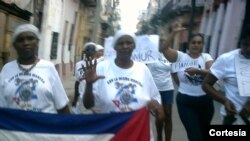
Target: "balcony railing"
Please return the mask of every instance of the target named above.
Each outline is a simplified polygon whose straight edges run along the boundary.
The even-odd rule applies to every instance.
[[[96,7],[97,5],[97,0],[81,0],[81,1],[85,6],[90,7]]]
[[[192,0],[178,0],[180,1],[176,0],[173,4],[174,7],[172,8],[174,9],[178,7],[191,7],[191,4]],[[201,7],[205,5],[205,0],[195,0],[196,5],[197,7]]]

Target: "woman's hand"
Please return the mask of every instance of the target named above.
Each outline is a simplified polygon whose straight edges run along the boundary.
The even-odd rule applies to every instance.
[[[85,60],[86,64],[86,66],[83,66],[82,64],[82,68],[85,74],[85,79],[87,84],[92,84],[99,79],[102,79],[106,77],[104,76],[98,76],[96,73],[96,68],[97,62],[95,58],[94,62],[93,64],[93,59],[90,57]]]
[[[250,101],[247,101],[244,105],[240,113],[240,115],[248,118],[250,115]]]
[[[225,102],[224,103],[225,109],[227,113],[227,115],[235,115],[237,112],[235,106],[230,100],[226,98]]]
[[[164,112],[162,106],[157,102],[159,101],[154,100],[150,100],[147,105],[148,108],[150,112],[154,115],[155,115],[158,120],[164,120],[165,116],[164,118]]]
[[[172,27],[173,31],[173,33],[177,33],[181,31],[187,30],[187,28],[183,27],[181,23],[179,22],[175,22],[177,23],[174,23]]]
[[[200,70],[198,68],[190,67],[188,68],[186,68],[185,71],[186,72],[190,75],[193,76],[191,75],[198,74]]]

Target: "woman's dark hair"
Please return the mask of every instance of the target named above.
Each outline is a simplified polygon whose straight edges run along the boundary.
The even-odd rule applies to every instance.
[[[204,36],[204,35],[200,33],[193,33],[189,39],[190,39],[188,43],[188,44],[192,42],[191,41],[193,38],[199,36],[197,37],[201,37],[203,46],[204,44],[204,39],[205,41]],[[200,52],[204,51],[203,50],[203,48],[201,48]],[[189,47],[188,46],[188,48],[189,48]]]
[[[204,43],[204,35],[200,33],[193,33],[190,38],[190,42],[194,37],[198,36],[202,38],[202,42]]]
[[[245,39],[245,38],[250,36],[250,24],[247,25],[243,27],[241,32],[240,41],[244,39]]]

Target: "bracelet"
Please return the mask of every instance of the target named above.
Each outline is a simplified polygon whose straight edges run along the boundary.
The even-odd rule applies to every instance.
[[[200,68],[198,68],[198,72],[201,73],[202,69]]]

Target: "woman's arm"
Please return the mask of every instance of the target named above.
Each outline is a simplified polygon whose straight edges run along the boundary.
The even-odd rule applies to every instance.
[[[83,103],[86,109],[89,109],[93,107],[94,105],[95,98],[93,92],[92,93],[93,89],[93,84],[91,83],[87,83],[86,86],[84,95],[83,99]]]
[[[178,77],[177,73],[171,73],[171,75],[176,85],[179,86],[180,83]]]
[[[228,114],[232,114],[231,115],[236,113],[236,109],[233,103],[223,95],[218,92],[213,86],[218,79],[212,74],[210,72],[205,78],[202,84],[202,89],[214,99],[225,106],[225,108]]]
[[[203,77],[205,77],[209,72],[209,70],[213,63],[213,60],[209,61],[207,61],[205,65],[205,69],[201,69],[200,65],[197,73],[198,74],[199,74]]]
[[[69,106],[67,105],[61,109],[60,109],[56,111],[60,114],[70,114]]]
[[[207,61],[205,65],[205,69],[201,69],[201,66],[198,66],[198,68],[194,67],[193,67],[188,68],[184,71],[190,74],[191,75],[198,74],[202,76],[202,78],[206,78],[205,77],[209,72],[209,70],[213,63],[213,60],[209,60],[211,61]]]
[[[161,51],[166,58],[168,60],[173,63],[174,62],[176,62],[177,58],[177,50],[173,49],[169,47],[173,41],[174,40],[175,32],[174,32],[170,33],[170,34],[167,39],[162,39],[161,37],[160,42],[160,53]]]
[[[157,116],[155,117],[159,120],[164,120],[165,116],[164,118],[164,111],[161,105],[157,100],[153,99],[149,101],[147,105],[147,107],[151,113],[155,116]]]
[[[159,51],[163,53],[167,60],[168,60],[173,63],[174,61],[175,63],[178,57],[178,53],[177,50],[170,48],[170,47],[173,42],[174,38],[176,34],[177,33],[181,31],[186,30],[186,28],[183,28],[180,23],[176,23],[173,27],[173,32],[171,32],[167,38],[168,39],[165,39],[161,38],[160,40],[160,44]]]
[[[93,83],[97,81],[98,79],[102,79],[106,77],[102,76],[97,76],[96,71],[96,67],[97,63],[96,59],[93,64],[92,61],[93,63],[92,59],[93,60],[92,58],[88,58],[88,60],[86,60],[86,66],[82,66],[83,69],[85,74],[86,86],[84,95],[83,99],[83,103],[86,108],[89,109],[93,107],[95,103],[94,104],[95,98],[95,97],[93,93]]]

